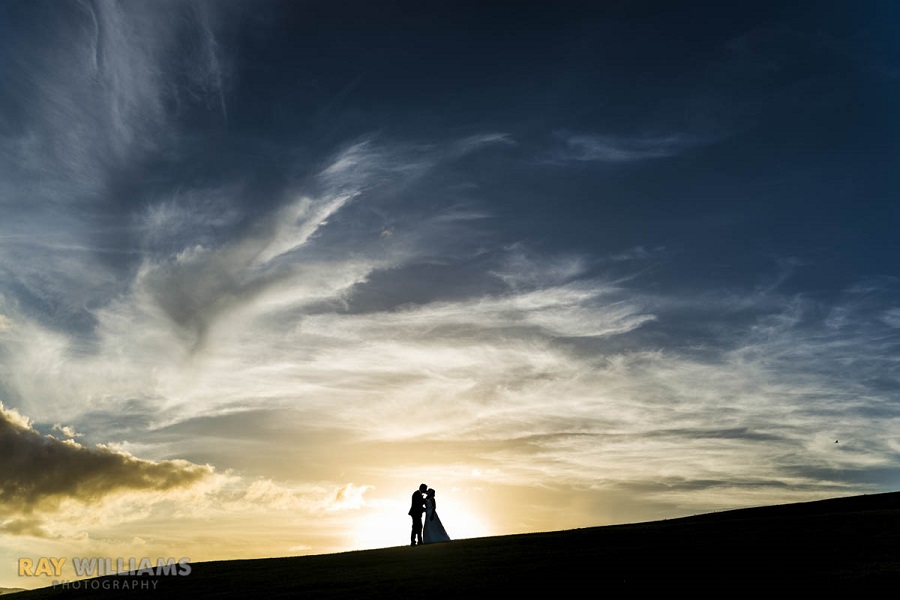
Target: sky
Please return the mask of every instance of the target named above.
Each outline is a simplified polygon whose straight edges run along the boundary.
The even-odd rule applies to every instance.
[[[0,587],[34,587],[51,583],[17,576],[18,557],[186,557],[203,560],[315,554],[409,543],[409,494],[423,482],[434,488],[444,526],[456,538],[647,521],[742,507],[891,491],[900,488],[900,202],[900,44],[896,32],[900,6],[887,2],[565,2],[81,1],[7,0],[0,10]]]

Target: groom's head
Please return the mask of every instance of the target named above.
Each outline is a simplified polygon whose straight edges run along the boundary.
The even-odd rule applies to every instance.
[[[422,483],[419,487],[419,491],[422,493],[426,493],[426,492],[428,488],[426,484]]]

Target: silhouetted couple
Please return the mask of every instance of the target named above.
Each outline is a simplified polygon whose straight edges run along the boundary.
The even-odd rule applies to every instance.
[[[412,517],[411,546],[431,543],[451,541],[436,511],[435,490],[429,488],[423,482],[417,491],[413,492],[411,500],[411,507],[408,514]],[[423,527],[423,514],[424,516],[424,530]]]

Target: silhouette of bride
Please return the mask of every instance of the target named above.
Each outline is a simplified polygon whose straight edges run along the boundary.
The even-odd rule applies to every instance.
[[[426,493],[425,506],[425,521],[423,537],[423,542],[427,544],[450,541],[450,538],[445,529],[437,513],[436,508],[435,489],[428,489]]]

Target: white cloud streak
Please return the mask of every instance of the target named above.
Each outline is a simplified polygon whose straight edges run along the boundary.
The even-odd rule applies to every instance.
[[[671,298],[642,295],[622,284],[590,278],[583,258],[531,259],[521,246],[508,247],[489,270],[496,289],[453,300],[441,299],[368,311],[354,301],[376,274],[400,269],[432,253],[421,236],[382,236],[383,225],[373,222],[364,254],[345,249],[334,234],[341,212],[393,177],[400,185],[429,166],[424,157],[411,169],[404,153],[366,141],[340,152],[317,176],[317,196],[301,194],[273,217],[264,217],[240,239],[217,245],[197,246],[145,260],[127,293],[95,312],[97,341],[90,351],[80,351],[71,340],[4,306],[9,321],[1,339],[9,360],[2,379],[28,414],[45,422],[65,420],[85,432],[84,415],[125,406],[137,399],[153,409],[148,431],[131,430],[129,443],[148,452],[165,451],[169,442],[152,441],[152,432],[194,419],[264,408],[295,416],[298,437],[324,430],[375,445],[416,441],[471,443],[465,459],[502,484],[520,486],[536,481],[588,486],[599,494],[656,483],[644,493],[653,498],[674,490],[680,506],[707,507],[750,502],[764,489],[774,493],[789,487],[811,495],[861,488],[839,473],[888,469],[897,453],[886,440],[893,419],[888,392],[871,387],[874,379],[896,381],[895,339],[882,332],[887,309],[859,302],[872,288],[853,290],[821,320],[814,319],[825,307],[760,289],[756,299],[737,303],[707,296]],[[669,345],[655,349],[640,341],[647,326],[661,332],[688,309],[704,316],[714,334],[714,350]],[[743,313],[740,336],[733,333],[734,310]],[[168,221],[148,217],[147,232]],[[884,411],[877,422],[865,416],[866,411]],[[367,464],[357,474],[372,473],[377,465]]]
[[[551,162],[589,162],[626,163],[679,155],[693,148],[709,144],[712,140],[693,137],[684,134],[629,136],[602,134],[560,134],[562,145],[556,150]]]

